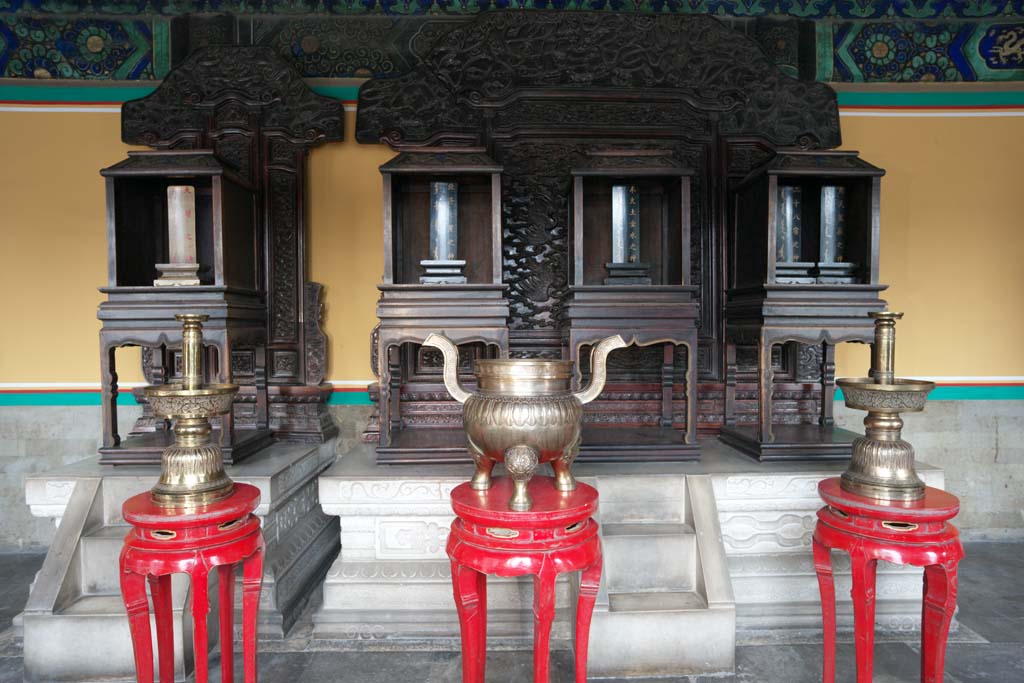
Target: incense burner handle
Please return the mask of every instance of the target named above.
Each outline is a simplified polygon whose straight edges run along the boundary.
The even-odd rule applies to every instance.
[[[612,350],[629,346],[620,334],[605,338],[593,347],[591,355],[591,382],[587,388],[574,394],[581,404],[585,404],[594,400],[603,390],[607,377],[607,357]]]
[[[457,345],[446,337],[436,333],[432,333],[424,340],[423,345],[440,349],[444,359],[443,378],[446,389],[454,399],[463,404],[472,394],[464,390],[459,383],[458,374],[459,357]]]

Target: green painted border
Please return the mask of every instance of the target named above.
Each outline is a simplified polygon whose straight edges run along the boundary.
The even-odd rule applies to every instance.
[[[841,91],[837,93],[839,106],[878,107],[987,107],[1024,106],[1024,90],[1018,91],[929,91],[925,92],[891,91]]]
[[[900,90],[840,90],[837,94],[840,106],[860,107],[1024,107],[1024,86],[1019,90],[983,90],[907,91],[905,86]],[[155,90],[156,84],[136,84],[102,85],[55,83],[15,83],[13,79],[0,79],[0,102],[37,102],[59,104],[87,104],[120,103],[145,96]],[[315,84],[311,88],[319,94],[348,102],[357,101],[359,85],[351,84],[341,85]]]
[[[28,391],[26,392],[0,392],[0,407],[51,406],[101,406],[101,395],[99,391],[35,392]],[[118,394],[118,405],[137,405],[136,398],[127,390]]]
[[[65,392],[17,392],[0,392],[0,407],[51,406],[100,406],[100,397],[99,391]],[[929,396],[930,401],[1019,400],[1024,400],[1024,384],[1008,385],[940,385]],[[328,405],[372,405],[368,392],[364,390],[342,390],[334,390],[328,401]],[[137,405],[132,393],[126,391],[119,394],[119,405]],[[837,389],[836,400],[842,400],[842,391]]]

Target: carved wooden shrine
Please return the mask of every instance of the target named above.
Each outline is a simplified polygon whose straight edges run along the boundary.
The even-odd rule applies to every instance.
[[[402,429],[402,381],[414,381],[422,366],[437,366],[431,359],[438,351],[417,345],[433,332],[442,332],[458,344],[476,343],[473,351],[508,356],[509,337],[506,323],[509,313],[501,267],[501,167],[479,149],[404,152],[381,167],[384,185],[385,265],[377,311],[379,320],[375,352],[379,385],[380,426],[378,452],[381,461],[441,461],[466,452],[462,430],[433,430],[416,432]],[[441,201],[444,212],[451,208],[450,237],[442,241],[454,248],[451,255],[435,243],[438,219],[436,201]],[[434,247],[448,255],[462,258],[435,258]],[[444,194],[439,196],[437,183]]]
[[[638,316],[632,324],[642,345],[618,350],[609,358],[610,378],[602,397],[587,406],[583,459],[693,458],[693,428],[713,434],[724,420],[726,246],[730,186],[772,157],[776,148],[830,149],[841,144],[835,93],[825,84],[798,81],[781,73],[749,39],[709,17],[593,13],[489,12],[440,36],[406,76],[368,81],[360,90],[357,126],[358,142],[387,144],[399,152],[478,147],[501,168],[502,281],[507,285],[509,352],[512,357],[560,358],[574,355],[568,337],[592,324],[584,313],[587,296],[611,297],[626,286],[645,292],[644,304],[675,315]],[[688,216],[661,216],[647,236],[665,236],[650,255],[647,274],[634,272],[602,263],[606,228],[587,233],[587,176],[582,175],[583,202],[573,203],[573,169],[584,170],[603,154],[631,173],[663,158],[675,169],[692,169],[692,177],[674,170],[660,177],[690,178]],[[377,441],[380,432],[455,430],[461,423],[460,406],[448,398],[441,385],[440,360],[411,347],[398,377],[382,373],[372,395],[393,405],[380,408],[389,425],[371,423],[366,437]],[[796,363],[785,353],[779,358],[777,388],[790,393],[808,420],[821,411],[818,363]],[[661,436],[669,424],[677,431],[666,450],[625,449],[606,448],[611,443],[636,440],[637,429]],[[576,245],[571,245],[574,212],[583,210],[583,255],[596,254],[589,267],[584,257],[582,283],[574,279]],[[755,394],[750,366],[740,366],[738,413],[750,414]],[[466,262],[488,263],[489,252],[464,253]],[[608,428],[603,448],[593,434],[596,427]],[[662,181],[662,195],[673,188]]]
[[[321,328],[323,286],[307,280],[306,237],[306,158],[311,147],[343,137],[344,112],[341,102],[314,94],[294,69],[265,47],[210,47],[195,52],[167,76],[152,95],[125,103],[122,110],[122,140],[128,144],[145,145],[161,151],[193,151],[196,157],[226,166],[224,174],[251,193],[254,204],[253,230],[256,255],[245,275],[247,283],[202,281],[199,287],[154,287],[152,281],[157,276],[154,264],[168,258],[162,242],[166,219],[153,199],[119,203],[117,195],[108,195],[108,214],[111,224],[136,222],[157,241],[140,252],[120,251],[124,244],[110,240],[111,280],[101,318],[118,297],[130,295],[149,311],[152,320],[163,314],[172,325],[174,313],[192,309],[192,301],[180,298],[187,294],[212,296],[215,288],[221,300],[243,299],[251,327],[264,329],[245,348],[265,349],[267,409],[265,419],[256,390],[243,388],[234,411],[235,428],[269,426],[277,438],[321,442],[337,432],[325,408],[331,389],[326,383],[326,338]],[[135,335],[126,325],[121,338],[144,347],[143,362],[147,381],[160,384],[174,375],[173,338]],[[261,353],[225,342],[220,373],[243,385],[262,386]],[[247,242],[227,234],[217,259],[248,261]],[[120,445],[123,456],[104,453],[101,462],[118,463],[159,457],[159,450],[130,454],[129,439]],[[164,425],[147,414],[136,424],[135,432],[163,431]],[[116,280],[115,272],[131,272],[131,282]],[[107,395],[104,403],[112,413],[115,397]],[[105,451],[117,444],[105,436]],[[176,159],[172,153],[147,158]],[[104,384],[117,380],[105,372]]]
[[[696,394],[698,334],[698,306],[693,297],[697,289],[689,285],[691,238],[691,171],[660,150],[621,150],[615,153],[593,153],[583,167],[573,169],[571,264],[572,277],[565,314],[568,330],[568,352],[580,375],[581,363],[590,361],[582,349],[616,333],[637,346],[655,345],[662,350],[660,421],[654,425],[587,427],[580,453],[592,459],[698,458],[696,400],[688,400]],[[685,348],[685,368],[682,373],[686,409],[683,438],[674,430],[673,396],[678,387],[675,358],[677,345]]]
[[[167,430],[156,430],[121,439],[118,429],[116,348],[134,345],[165,350],[155,356],[149,373],[167,380],[180,376],[181,327],[174,314],[184,312],[208,315],[207,328],[209,382],[230,383],[235,379],[248,385],[237,411],[253,415],[248,429],[236,429],[233,413],[219,418],[225,462],[235,462],[269,444],[265,363],[266,349],[266,311],[261,283],[255,198],[252,185],[232,171],[209,150],[130,152],[127,159],[100,172],[106,178],[108,215],[108,286],[100,289],[108,298],[99,306],[103,435],[101,463],[159,462],[164,448],[174,441]],[[186,187],[194,196],[190,210],[195,219],[193,271],[189,286],[158,286],[160,270],[170,259],[168,187]]]
[[[880,178],[885,172],[861,160],[855,152],[791,152],[780,153],[737,186],[730,238],[730,282],[725,310],[727,354],[726,423],[720,438],[760,460],[797,459],[808,457],[849,457],[855,433],[835,427],[832,413],[835,388],[834,345],[846,341],[869,343],[874,339],[874,322],[867,314],[886,308],[879,295],[887,286],[878,283],[879,201]],[[800,342],[821,347],[820,408],[816,424],[774,424],[772,347],[787,342]],[[757,348],[759,411],[756,425],[736,423],[736,345],[753,344]]]

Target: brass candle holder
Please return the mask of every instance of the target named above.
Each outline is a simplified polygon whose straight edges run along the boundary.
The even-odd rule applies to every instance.
[[[924,497],[925,486],[915,471],[913,446],[901,438],[903,423],[900,414],[904,412],[918,412],[924,409],[928,394],[935,386],[933,382],[896,378],[894,372],[895,350],[895,324],[904,314],[895,312],[869,313],[875,319],[875,337],[872,349],[872,366],[868,378],[847,378],[837,380],[848,407],[869,411],[864,420],[865,435],[854,440],[850,465],[841,478],[841,488],[855,494],[887,501],[909,501]]]
[[[232,408],[233,399],[239,388],[232,384],[204,385],[202,370],[202,323],[209,319],[207,315],[179,314],[174,318],[182,323],[182,382],[149,387],[144,391],[155,415],[173,420],[174,444],[166,448],[162,454],[160,480],[151,492],[154,503],[167,507],[187,507],[203,505],[225,498],[232,493],[233,483],[224,471],[221,446],[212,441],[211,417],[227,414]]]

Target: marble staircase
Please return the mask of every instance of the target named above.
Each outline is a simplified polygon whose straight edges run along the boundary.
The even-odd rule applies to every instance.
[[[589,674],[600,677],[672,676],[729,671],[734,667],[735,610],[721,541],[710,478],[704,475],[601,475],[593,478],[601,496],[600,518],[605,561],[603,578],[591,631]]]
[[[589,477],[581,467],[580,479],[596,487],[600,494],[599,518],[604,550],[604,571],[591,631],[590,664],[592,676],[677,675],[732,670],[735,616],[710,477],[679,472],[650,475],[628,468]],[[313,615],[315,639],[360,641],[362,646],[395,649],[407,647],[458,648],[458,623],[451,596],[450,571],[444,548],[452,516],[449,500],[451,490],[466,479],[466,466],[376,466],[372,447],[357,446],[320,477],[320,497],[326,511],[341,518],[342,551],[326,578],[323,606]],[[530,579],[489,579],[488,594],[490,647],[529,647],[532,630],[532,587]],[[556,586],[555,647],[570,648],[578,575],[566,575]]]
[[[130,635],[119,586],[118,561],[123,537],[128,528],[119,514],[123,500],[154,485],[158,472],[152,468],[128,467],[109,468],[82,462],[53,472],[29,476],[25,495],[34,515],[54,518],[59,529],[30,591],[28,602],[18,621],[23,641],[26,683],[53,683],[95,681],[135,681]],[[235,480],[258,486],[262,497],[256,513],[261,517],[266,545],[264,587],[261,597],[259,625],[261,638],[281,638],[298,617],[310,598],[319,591],[322,578],[338,551],[340,532],[337,519],[323,514],[317,498],[317,475],[334,460],[333,446],[278,443],[227,471]],[[192,632],[187,577],[179,575],[172,578],[176,675],[182,681],[192,668]],[[216,643],[216,574],[211,572],[210,597],[212,601],[209,648]]]

